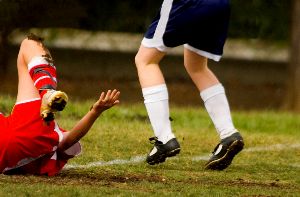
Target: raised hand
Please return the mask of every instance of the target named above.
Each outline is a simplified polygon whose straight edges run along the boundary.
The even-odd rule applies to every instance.
[[[118,90],[114,89],[113,91],[109,90],[105,93],[106,92],[102,92],[99,98],[93,105],[90,110],[96,113],[100,113],[112,107],[120,102],[119,100],[120,92]]]

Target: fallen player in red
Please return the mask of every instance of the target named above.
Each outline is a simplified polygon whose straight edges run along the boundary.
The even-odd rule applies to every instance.
[[[32,34],[22,41],[18,55],[17,64],[19,81],[17,98],[16,103],[10,115],[6,117],[0,112],[0,172],[4,174],[28,174],[53,176],[60,172],[69,159],[79,154],[81,150],[81,146],[79,140],[86,135],[89,130],[101,113],[119,103],[120,92],[116,90],[102,92],[98,100],[92,106],[85,116],[69,131],[60,128],[55,120],[55,112],[63,110],[68,101],[68,97],[64,92],[56,90],[57,83],[56,74],[56,70],[50,53],[44,45],[42,39]]]

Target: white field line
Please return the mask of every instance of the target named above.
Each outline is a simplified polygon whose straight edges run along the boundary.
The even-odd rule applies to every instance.
[[[288,149],[295,149],[300,148],[300,144],[293,144],[289,145],[285,144],[276,144],[274,145],[273,145],[265,147],[254,147],[248,148],[243,150],[243,152],[255,152],[272,151],[276,151]]]
[[[97,167],[113,165],[134,164],[145,162],[145,159],[146,155],[140,155],[138,156],[134,156],[127,160],[125,159],[119,159],[108,161],[101,161],[93,162],[86,164],[82,165],[78,164],[67,164],[64,169],[85,169],[93,167]],[[275,145],[260,147],[252,147],[244,149],[243,152],[254,152],[273,151],[277,151],[291,149],[295,149],[300,148],[300,144],[293,144],[289,145],[285,144],[275,144]],[[207,161],[210,157],[210,155],[206,154],[208,155],[203,155],[191,157],[187,157],[193,161]],[[300,164],[290,164],[290,166],[300,168]],[[179,159],[175,157],[176,158],[169,158],[172,159]]]
[[[118,159],[105,162],[105,161],[92,162],[84,165],[72,164],[67,164],[64,169],[78,168],[82,168],[84,169],[92,167],[106,166],[110,165],[114,165],[131,164],[140,163],[145,160],[145,156],[144,155],[142,156],[137,156],[133,157],[128,160]]]

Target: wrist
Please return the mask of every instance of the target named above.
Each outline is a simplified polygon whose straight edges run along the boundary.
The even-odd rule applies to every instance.
[[[98,116],[104,111],[102,110],[96,110],[93,105],[92,105],[89,111],[90,113],[96,116]]]

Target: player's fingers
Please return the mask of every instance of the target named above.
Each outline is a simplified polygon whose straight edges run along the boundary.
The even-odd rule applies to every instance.
[[[112,99],[114,101],[118,100],[119,96],[120,96],[120,92],[118,91],[116,91],[113,96]]]
[[[114,89],[115,90],[111,91],[110,96],[109,94],[108,102],[112,104],[114,101],[114,97],[117,91]]]
[[[114,105],[119,104],[121,102],[119,100],[115,100],[113,104]]]
[[[108,90],[104,99],[104,100],[106,103],[109,99],[111,95],[111,90]]]
[[[112,95],[116,94],[118,92],[115,88],[112,92]]]
[[[118,100],[120,93],[120,92],[115,89],[114,89],[111,94],[110,100],[110,104],[113,105],[115,105],[115,101]]]
[[[111,91],[110,98],[113,98],[117,91],[116,89],[115,89]]]
[[[105,97],[105,92],[101,92],[99,99],[101,102]]]

